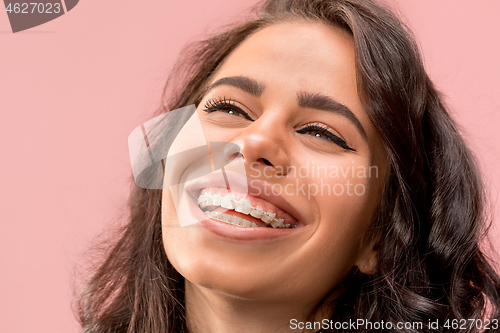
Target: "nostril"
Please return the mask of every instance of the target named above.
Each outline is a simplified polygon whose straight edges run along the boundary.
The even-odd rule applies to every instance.
[[[226,159],[231,161],[235,159],[243,156],[238,145],[233,143],[227,143],[225,147],[224,148],[223,153]]]
[[[232,161],[233,160],[244,156],[241,153],[237,152],[235,154],[234,152],[231,156],[227,157],[228,159]]]
[[[265,164],[269,166],[273,166],[273,164],[268,160],[264,158],[262,160],[264,163]]]

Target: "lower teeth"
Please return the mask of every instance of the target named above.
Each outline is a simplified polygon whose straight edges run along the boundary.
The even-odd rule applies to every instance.
[[[205,211],[204,213],[209,217],[218,221],[234,225],[245,227],[257,227],[259,226],[255,223],[239,217],[228,214],[224,214],[220,212],[212,211]],[[268,225],[267,227],[278,228],[290,228],[290,226],[289,225],[277,226]]]

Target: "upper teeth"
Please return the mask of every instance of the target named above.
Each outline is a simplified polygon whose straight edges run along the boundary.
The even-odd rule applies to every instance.
[[[290,224],[284,224],[284,219],[280,218],[277,218],[275,213],[271,211],[265,212],[261,206],[254,207],[247,197],[237,201],[233,193],[229,193],[223,196],[217,193],[213,194],[208,191],[199,196],[197,201],[200,208],[213,207],[217,207],[219,206],[227,209],[231,209],[243,214],[252,216],[259,219],[275,228],[290,228]],[[243,226],[248,226],[256,227],[257,224],[235,216],[218,212],[205,211],[206,215],[217,220],[228,223]]]

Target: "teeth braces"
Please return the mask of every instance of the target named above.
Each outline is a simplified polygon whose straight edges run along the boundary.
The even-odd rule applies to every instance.
[[[284,224],[284,219],[280,218],[277,218],[275,213],[270,211],[266,213],[261,206],[254,207],[248,198],[237,201],[233,193],[229,193],[224,196],[218,194],[213,194],[206,192],[199,196],[197,201],[200,208],[210,208],[221,207],[234,210],[243,214],[252,216],[261,220],[265,223],[272,226],[274,228],[290,228],[290,224]],[[243,219],[242,220],[246,222],[239,221],[241,218],[231,215],[218,212],[205,211],[205,214],[210,217],[220,221],[243,226],[257,226],[256,224]]]

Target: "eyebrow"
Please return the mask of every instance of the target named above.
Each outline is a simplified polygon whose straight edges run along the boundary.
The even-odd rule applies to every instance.
[[[352,111],[346,106],[325,95],[303,92],[299,92],[297,96],[298,98],[298,106],[305,108],[309,108],[332,112],[336,113],[348,119],[358,130],[364,139],[368,141],[367,135],[363,127]],[[254,96],[259,97],[263,94],[265,87],[262,83],[250,78],[241,76],[234,76],[230,77],[224,77],[207,86],[202,95],[205,95],[209,90],[222,85],[229,85],[240,89]]]
[[[265,86],[255,80],[251,79],[247,77],[237,76],[232,77],[228,77],[222,78],[209,85],[205,90],[205,93],[214,88],[218,86],[225,85],[233,86],[242,90],[248,93],[257,97],[260,97],[264,91]]]
[[[356,126],[359,131],[365,140],[368,140],[367,135],[364,129],[359,121],[351,110],[346,106],[338,102],[327,96],[319,94],[313,94],[305,92],[300,92],[298,95],[298,103],[300,107],[306,108],[310,108],[332,112],[337,113],[343,116]]]

